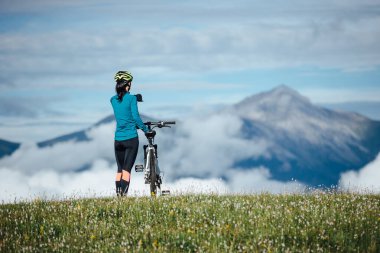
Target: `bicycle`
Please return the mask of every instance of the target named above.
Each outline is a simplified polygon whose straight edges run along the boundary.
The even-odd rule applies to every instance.
[[[167,195],[171,193],[167,189],[166,191],[161,191],[162,178],[161,177],[161,173],[158,162],[157,148],[157,144],[154,144],[154,140],[156,133],[153,129],[157,127],[160,128],[167,127],[171,128],[170,124],[171,125],[175,124],[175,121],[161,121],[157,122],[145,122],[144,124],[148,126],[149,131],[145,134],[148,140],[148,145],[143,145],[144,153],[144,165],[135,165],[135,172],[144,172],[144,176],[145,184],[150,184],[150,190],[151,196],[157,196],[157,190],[158,188],[161,192],[161,195]]]

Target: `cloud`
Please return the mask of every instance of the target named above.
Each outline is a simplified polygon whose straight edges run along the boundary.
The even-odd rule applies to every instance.
[[[153,74],[146,77],[152,82],[157,80],[157,76],[173,75],[181,73],[198,74],[214,71],[285,68],[304,66],[313,66],[346,70],[372,69],[380,64],[379,55],[380,34],[377,28],[380,24],[379,15],[370,8],[379,5],[371,1],[345,3],[341,1],[307,4],[300,1],[290,3],[262,4],[245,3],[240,5],[225,2],[212,8],[207,4],[200,3],[182,4],[146,2],[128,5],[129,13],[121,18],[114,13],[124,9],[120,3],[114,1],[106,11],[101,11],[104,6],[97,3],[87,7],[99,10],[85,20],[81,20],[82,8],[75,9],[79,6],[85,7],[85,2],[39,1],[32,6],[45,6],[40,16],[48,15],[46,8],[51,8],[55,14],[59,14],[59,7],[66,6],[61,11],[76,10],[73,14],[77,19],[76,26],[64,26],[68,21],[62,13],[48,26],[37,19],[37,26],[42,28],[34,33],[23,32],[28,26],[22,27],[16,32],[0,34],[0,65],[4,73],[3,80],[11,80],[14,85],[20,86],[27,81],[29,85],[47,87],[75,87],[104,86],[118,67],[132,66],[142,73],[149,73],[153,69],[160,69],[160,75]],[[25,11],[25,3],[9,1],[3,4],[4,8],[20,8]],[[151,25],[156,19],[166,24],[162,26]],[[186,13],[180,15],[177,10],[185,9]],[[121,23],[133,24],[119,28]],[[103,24],[96,23],[99,19],[104,20]],[[98,29],[90,29],[94,25]]]
[[[234,193],[246,193],[267,191],[272,192],[290,192],[303,188],[298,186],[293,182],[281,182],[272,180],[269,171],[265,168],[253,168],[239,171],[234,168],[234,161],[250,157],[267,156],[270,144],[260,139],[248,140],[241,135],[242,120],[232,115],[219,113],[211,114],[199,113],[188,117],[170,129],[159,129],[156,139],[158,146],[159,164],[164,176],[163,189],[169,189],[173,194],[200,193],[215,193],[219,194]],[[116,169],[113,147],[114,122],[88,130],[86,134],[92,140],[88,142],[62,142],[51,147],[39,148],[32,144],[25,144],[13,154],[0,160],[0,199],[7,202],[17,199],[27,198],[32,199],[36,197],[60,198],[72,195],[79,197],[86,196],[114,196],[114,180]],[[147,195],[149,191],[148,186],[143,183],[143,174],[132,172],[131,195],[136,196]],[[141,164],[143,160],[142,145],[146,143],[145,138],[140,132],[140,147],[136,164]],[[87,170],[77,170],[85,166]]]
[[[0,166],[0,202],[4,203],[8,203],[24,201],[31,201],[37,198],[41,198],[49,200],[54,199],[60,200],[70,198],[107,197],[115,196],[115,191],[114,180],[116,168],[116,164],[111,164],[104,160],[99,159],[95,161],[90,169],[82,172],[60,172],[52,170],[47,170],[39,171],[29,176],[21,172],[6,168]],[[231,176],[229,183],[219,178],[212,178],[204,179],[187,177],[172,181],[164,180],[161,190],[169,190],[171,195],[194,194],[245,194],[265,192],[276,193],[295,193],[304,191],[305,186],[295,182],[289,182],[285,183],[270,179],[269,170],[262,168],[248,170],[246,173],[240,172]],[[132,173],[129,196],[149,196],[149,185],[144,184],[143,173]]]
[[[376,120],[380,120],[380,110],[377,108],[380,108],[380,102],[362,102],[358,101],[356,102],[336,103],[327,104],[323,104],[324,107],[331,108],[335,110],[348,111],[359,113],[366,116],[367,117]]]
[[[365,166],[361,170],[357,171],[349,171],[342,174],[340,180],[340,187],[345,190],[353,192],[376,193],[380,193],[380,152],[375,159],[375,160]]]
[[[52,170],[59,172],[71,171],[83,168],[85,166],[90,164],[99,157],[108,160],[114,160],[113,147],[113,136],[114,124],[108,124],[93,129],[87,132],[89,138],[94,140],[90,142],[77,142],[72,141],[60,143],[51,147],[42,148],[38,148],[36,144],[32,143],[28,143],[22,144],[20,148],[10,156],[3,158],[0,162],[0,166],[11,168],[15,168],[25,174],[30,175],[39,171]]]
[[[228,111],[215,109],[210,113],[200,107],[195,109],[170,129],[157,129],[156,142],[158,146],[159,165],[164,177],[163,189],[169,189],[173,194],[196,193],[241,194],[259,192],[284,193],[303,192],[306,186],[297,182],[281,182],[273,179],[267,167],[240,168],[235,167],[236,162],[251,158],[270,157],[270,151],[279,153],[283,151],[274,149],[273,144],[261,138],[249,139],[242,133],[243,121],[238,116]],[[61,142],[51,147],[39,148],[34,143],[24,144],[11,155],[0,160],[0,200],[11,201],[15,198],[21,198],[33,194],[37,196],[66,196],[74,194],[79,197],[95,195],[100,196],[114,196],[114,180],[116,169],[113,147],[113,138],[115,123],[113,122],[88,129],[85,134],[92,140],[85,142]],[[340,186],[351,191],[357,189],[371,188],[378,189],[380,185],[376,181],[378,177],[380,158],[380,153],[376,160],[365,167],[359,172],[347,172],[342,175]],[[143,183],[143,175],[133,172],[130,195],[140,196],[149,194],[148,186]],[[142,164],[143,160],[142,145],[146,143],[146,137],[140,132],[140,146],[136,164]],[[169,120],[164,117],[158,120]]]
[[[264,167],[260,167],[258,168],[253,168],[248,170],[240,171],[233,171],[229,172],[234,175],[229,179],[228,185],[231,192],[236,193],[246,193],[248,194],[253,192],[257,193],[264,192],[277,193],[281,194],[288,193],[298,193],[303,192],[307,188],[304,184],[294,181],[286,182],[282,182],[275,180],[271,179],[270,173],[268,169]]]
[[[378,1],[374,0],[364,0],[360,1],[354,0],[323,0],[316,2],[307,2],[300,0],[291,0],[286,3],[280,2],[270,2],[237,0],[232,3],[229,1],[220,1],[212,0],[206,3],[202,1],[180,2],[172,0],[163,2],[159,2],[150,0],[142,0],[137,3],[131,2],[127,4],[128,8],[131,10],[128,14],[134,19],[139,17],[148,18],[162,21],[174,19],[180,21],[181,18],[194,20],[199,19],[203,21],[208,20],[217,19],[218,22],[226,18],[231,21],[238,19],[239,21],[244,20],[247,16],[251,18],[266,18],[270,19],[281,16],[282,17],[286,16],[291,17],[295,14],[302,17],[325,17],[337,16],[347,19],[364,15],[377,15],[373,8],[379,5]],[[37,0],[32,3],[18,0],[3,0],[0,4],[0,11],[10,13],[15,13],[19,12],[24,13],[40,13],[51,12],[58,13],[62,10],[84,8],[90,9],[97,15],[100,13],[108,13],[109,15],[124,14],[126,4],[123,1],[115,0],[106,1],[102,0],[95,0],[88,4],[88,1],[80,0],[75,1],[43,0]]]
[[[90,170],[78,173],[70,172],[61,173],[60,171],[46,169],[31,173],[24,173],[23,171],[2,167],[0,167],[1,197],[0,195],[1,201],[8,203],[13,201],[32,200],[37,197],[42,198],[54,199],[55,198],[60,199],[68,197],[110,196],[113,189],[112,180],[114,177],[114,171],[116,169],[109,166],[108,162],[101,160],[96,160]]]
[[[183,177],[187,176],[204,178],[205,177],[220,177],[225,175],[227,169],[231,167],[235,160],[264,155],[268,155],[266,151],[270,144],[263,140],[247,140],[241,134],[242,121],[237,117],[231,115],[219,114],[211,115],[204,113],[199,115],[192,115],[180,122],[171,129],[161,129],[155,141],[159,144],[160,161],[164,164],[170,178]],[[85,132],[92,141],[88,142],[76,142],[72,141],[59,143],[51,147],[39,148],[34,143],[25,143],[13,154],[0,160],[0,166],[16,168],[28,174],[47,169],[53,169],[60,172],[71,171],[78,169],[93,162],[94,158],[100,158],[110,161],[114,161],[113,144],[113,133],[116,126],[112,123],[102,125]],[[140,132],[140,151],[146,138]],[[142,152],[140,152],[138,160],[142,161]]]
[[[7,71],[16,72],[21,68],[32,73],[51,75],[57,73],[64,75],[71,74],[75,75],[94,73],[94,70],[109,70],[109,66],[132,65],[137,68],[150,68],[159,66],[174,71],[203,71],[230,69],[235,70],[286,67],[295,67],[305,65],[315,65],[320,67],[345,69],[368,68],[376,66],[380,63],[375,56],[380,37],[379,33],[373,28],[380,23],[380,18],[371,18],[352,23],[340,23],[338,29],[330,24],[295,24],[291,25],[273,24],[269,25],[255,24],[248,26],[231,27],[227,30],[217,27],[210,27],[199,30],[180,28],[142,30],[138,31],[129,30],[125,31],[116,29],[93,33],[89,32],[84,33],[80,30],[64,31],[35,35],[31,34],[2,36],[0,40],[0,48],[9,53],[1,57],[7,64],[3,66]],[[22,50],[28,50],[30,57],[21,57]],[[129,55],[123,59],[118,55]],[[88,41],[94,42],[88,45]]]
[[[0,116],[4,116],[6,117],[13,116],[34,117],[37,115],[37,110],[34,110],[28,106],[24,104],[24,101],[21,103],[13,98],[14,99],[5,98],[1,98],[0,103]]]
[[[56,111],[51,109],[50,110],[50,106],[53,102],[58,100],[58,98],[52,98],[40,96],[34,97],[28,97],[22,96],[0,96],[0,117],[15,117],[34,118],[42,114],[46,115],[54,115],[61,114]]]
[[[329,107],[338,109],[338,106],[335,107],[333,104],[342,103],[358,103],[357,105],[361,107],[360,102],[366,102],[371,103],[371,102],[375,103],[379,101],[379,97],[377,95],[380,91],[379,87],[374,87],[370,88],[357,90],[353,89],[331,88],[303,88],[302,93],[311,98],[314,103],[325,104],[330,104]],[[350,109],[348,106],[341,109]]]
[[[164,135],[170,134],[170,129],[165,131],[165,133],[157,136],[157,142],[163,145],[165,151],[160,158],[165,167],[168,171],[168,176],[172,179],[180,177],[193,177],[208,178],[228,176],[227,170],[232,167],[235,161],[250,157],[255,157],[268,154],[267,150],[271,145],[262,139],[248,140],[242,136],[241,129],[243,122],[239,118],[232,115],[219,113],[211,115],[206,114],[200,115],[194,115],[178,123],[174,129],[174,138],[168,138]]]
[[[189,103],[214,96],[218,100],[230,91],[237,92],[239,96],[283,81],[301,83],[300,79],[290,81],[288,75],[289,68],[299,72],[303,68],[338,71],[340,75],[345,75],[344,71],[360,71],[377,68],[380,64],[379,55],[380,34],[377,28],[380,24],[376,1],[325,1],[310,3],[299,1],[269,3],[242,1],[234,2],[224,1],[213,4],[196,1],[187,2],[169,1],[164,3],[152,1],[142,1],[128,4],[129,15],[124,15],[125,3],[121,1],[91,1],[53,1],[39,0],[29,4],[24,1],[1,1],[0,12],[5,14],[1,20],[4,28],[0,31],[0,90],[9,92],[8,97],[30,96],[37,93],[47,96],[53,94],[58,97],[64,94],[68,99],[49,104],[50,109],[62,111],[71,116],[78,115],[75,104],[82,107],[84,101],[99,108],[104,105],[102,94],[112,93],[113,74],[119,69],[128,69],[135,73],[136,86],[158,103],[171,104],[173,100]],[[311,96],[329,100],[376,99],[375,92],[368,92],[355,88],[338,96],[325,94],[331,90],[330,86],[321,92],[310,91]],[[46,114],[42,107],[26,106],[16,112],[21,116]],[[173,99],[158,102],[156,98],[161,97],[160,93]],[[321,77],[317,77],[312,83],[320,87]],[[91,106],[90,110],[96,115],[100,110]],[[308,85],[310,78],[305,77],[302,86]],[[374,73],[362,72],[371,79]],[[194,92],[195,96],[188,96],[187,91]],[[14,113],[3,109],[3,113]],[[268,76],[275,76],[269,81]]]

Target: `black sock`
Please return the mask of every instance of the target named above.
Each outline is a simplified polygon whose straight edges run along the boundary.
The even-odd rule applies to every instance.
[[[126,180],[121,179],[121,189],[122,195],[126,195],[128,191],[129,187],[129,181],[124,181]]]
[[[119,181],[115,181],[116,188],[116,192],[117,196],[121,195],[121,182]]]

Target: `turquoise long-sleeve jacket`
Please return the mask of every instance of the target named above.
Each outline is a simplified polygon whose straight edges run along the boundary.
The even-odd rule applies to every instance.
[[[138,136],[136,126],[145,132],[148,132],[148,128],[144,124],[141,119],[138,110],[137,101],[136,96],[132,95],[128,92],[123,96],[122,101],[119,101],[117,95],[111,97],[110,101],[112,105],[117,125],[115,132],[115,140],[121,141],[131,139]]]

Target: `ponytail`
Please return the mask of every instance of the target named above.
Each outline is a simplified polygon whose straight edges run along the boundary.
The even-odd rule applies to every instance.
[[[115,88],[118,98],[118,99],[121,103],[123,99],[124,94],[125,96],[126,91],[126,87],[129,86],[130,86],[130,82],[129,82],[125,80],[119,80],[116,84]]]

